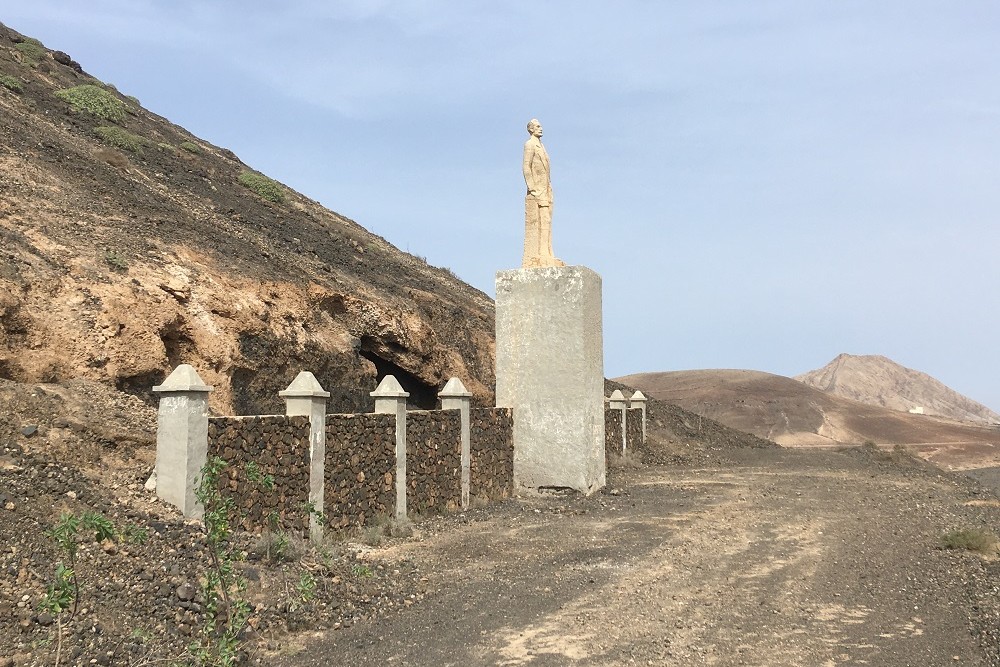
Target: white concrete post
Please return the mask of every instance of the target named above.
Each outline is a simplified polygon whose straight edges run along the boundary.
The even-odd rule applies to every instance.
[[[470,417],[471,399],[471,394],[458,378],[452,377],[439,394],[442,410],[460,409],[461,427],[461,507],[466,510],[469,506],[470,486],[471,452]]]
[[[641,391],[636,390],[629,400],[629,408],[641,408],[642,420],[642,443],[645,444],[647,431],[647,399]]]
[[[310,540],[317,545],[323,541],[324,526],[317,513],[324,512],[326,418],[327,400],[331,394],[325,391],[311,372],[301,371],[285,390],[279,392],[279,396],[285,400],[287,416],[308,416],[310,420],[310,464],[308,501],[314,510],[309,517],[309,530]]]
[[[375,413],[394,414],[396,418],[396,498],[395,517],[397,521],[406,521],[407,517],[406,496],[406,400],[409,395],[392,375],[386,375],[371,396],[375,398]]]
[[[626,454],[627,446],[627,430],[626,426],[627,412],[627,402],[622,392],[616,389],[611,395],[608,400],[609,408],[621,411],[622,447],[621,452],[623,456]]]
[[[208,395],[214,388],[205,384],[193,367],[183,363],[175,369],[161,385],[153,387],[154,392],[160,394],[157,424],[157,444],[155,470],[157,496],[179,508],[185,517],[200,518],[204,511],[195,494],[195,483],[207,461],[208,431]]]

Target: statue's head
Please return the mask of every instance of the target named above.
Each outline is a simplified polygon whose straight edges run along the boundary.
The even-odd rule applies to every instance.
[[[537,137],[541,137],[543,133],[541,123],[537,119],[533,119],[528,122],[527,126],[527,130],[530,135]]]

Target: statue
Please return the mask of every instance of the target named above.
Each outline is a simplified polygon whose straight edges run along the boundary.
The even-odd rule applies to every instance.
[[[540,122],[533,118],[526,127],[530,136],[524,145],[523,164],[523,173],[527,188],[525,203],[525,238],[522,268],[565,266],[563,262],[553,255],[551,228],[553,198],[550,177],[549,157],[541,141],[543,131]]]

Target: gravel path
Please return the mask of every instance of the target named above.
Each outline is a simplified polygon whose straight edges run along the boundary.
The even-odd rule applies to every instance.
[[[285,667],[374,662],[395,665],[811,665],[867,664],[887,666],[996,665],[997,608],[994,564],[973,553],[944,551],[937,546],[942,534],[955,526],[995,524],[1000,512],[995,497],[969,480],[878,452],[756,450],[727,452],[719,465],[696,467],[654,467],[618,472],[613,487],[592,498],[548,496],[511,501],[497,508],[422,522],[419,538],[368,552],[367,557],[380,563],[413,561],[425,575],[424,594],[412,605],[369,622],[317,634],[286,647],[271,663]]]

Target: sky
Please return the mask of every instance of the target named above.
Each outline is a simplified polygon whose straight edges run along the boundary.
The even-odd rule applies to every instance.
[[[552,166],[554,252],[568,264],[588,266],[603,276],[605,375],[703,368],[746,368],[792,376],[824,365],[840,353],[886,355],[1000,411],[1000,355],[997,350],[1000,218],[1000,5],[992,0],[954,2],[917,0],[596,1],[444,0],[243,0],[0,0],[0,21],[74,57],[89,72],[204,139],[234,151],[243,161],[493,296],[495,271],[519,267],[523,238],[522,147],[529,118],[541,119]]]

